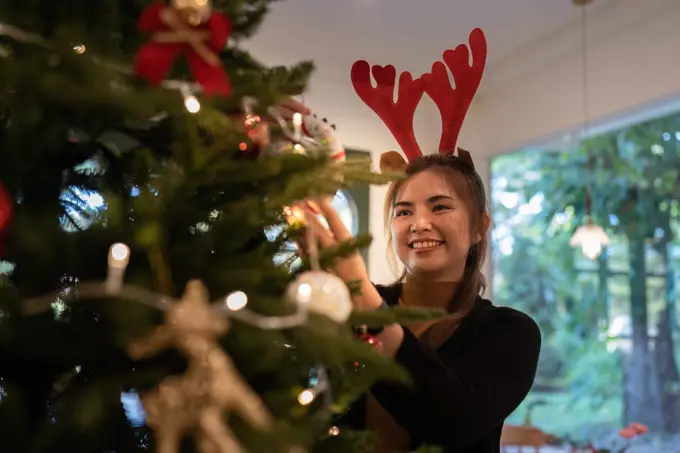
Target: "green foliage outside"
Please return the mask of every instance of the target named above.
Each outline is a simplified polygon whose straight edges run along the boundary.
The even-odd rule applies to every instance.
[[[653,432],[650,438],[672,439],[680,433],[680,384],[677,367],[679,344],[677,277],[680,266],[679,230],[680,204],[680,115],[676,114],[593,137],[572,151],[530,149],[496,158],[492,165],[494,295],[498,303],[516,307],[533,315],[542,328],[544,343],[537,380],[531,395],[510,419],[514,423],[530,422],[557,435],[584,440],[602,439],[631,421],[647,423]],[[612,243],[597,260],[591,261],[569,246],[569,237],[584,222],[587,149],[590,153],[594,221],[607,229]]]

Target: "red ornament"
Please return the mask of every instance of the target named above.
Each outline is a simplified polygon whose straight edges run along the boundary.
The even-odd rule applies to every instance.
[[[366,333],[362,334],[358,337],[358,338],[365,343],[376,348],[379,352],[382,352],[383,348],[383,344],[382,343],[376,336]]]
[[[270,145],[270,138],[269,125],[261,120],[258,115],[248,115],[245,122],[248,137],[252,142],[251,150],[257,154],[259,154],[262,149],[264,149]]]
[[[257,102],[254,98],[246,97],[242,100],[243,109],[245,114],[242,118],[244,129],[249,140],[240,143],[239,147],[242,152],[250,157],[259,157],[261,151],[270,145],[270,132],[268,123],[263,120],[254,110]]]
[[[4,252],[4,237],[11,221],[13,210],[13,200],[1,182],[0,185],[0,256],[2,256]]]
[[[206,95],[220,94],[228,97],[232,92],[231,84],[219,58],[219,52],[224,48],[231,33],[232,24],[228,17],[212,10],[203,22],[195,24],[187,21],[180,10],[162,3],[153,3],[144,10],[138,22],[138,27],[141,32],[150,35],[150,40],[142,46],[135,57],[134,68],[136,74],[153,85],[160,85],[167,75],[175,61],[181,54],[187,58],[189,68]]]

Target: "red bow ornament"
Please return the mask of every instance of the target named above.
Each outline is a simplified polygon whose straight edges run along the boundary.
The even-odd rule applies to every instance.
[[[9,194],[1,182],[0,185],[0,258],[4,253],[4,238],[12,218],[13,210],[13,201]]]
[[[219,52],[224,48],[231,33],[232,23],[226,16],[210,9],[209,0],[173,0],[172,5],[166,5],[162,3],[153,3],[144,10],[138,22],[138,27],[141,32],[150,35],[149,41],[142,46],[135,57],[134,68],[136,74],[153,85],[160,85],[167,75],[178,57],[185,56],[190,70],[206,95],[221,94],[228,97],[232,91],[230,82],[219,57]]]

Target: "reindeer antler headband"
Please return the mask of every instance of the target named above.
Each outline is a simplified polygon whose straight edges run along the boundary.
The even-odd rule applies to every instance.
[[[457,46],[455,50],[446,50],[443,54],[443,61],[433,63],[431,71],[414,80],[410,72],[405,71],[400,74],[397,102],[393,101],[396,77],[395,66],[370,66],[368,62],[361,60],[354,63],[351,70],[352,83],[357,94],[382,120],[391,132],[407,159],[411,161],[423,155],[414,134],[413,123],[415,111],[424,93],[428,94],[436,104],[440,112],[442,123],[442,132],[438,152],[456,154],[474,168],[470,154],[466,151],[456,147],[460,131],[467,112],[480,84],[487,58],[487,43],[483,31],[477,27],[469,35],[469,48],[463,44]],[[381,170],[384,166],[392,169],[402,168],[407,164],[399,153],[392,151],[381,155]],[[453,73],[455,88],[451,88],[447,68]],[[371,73],[376,81],[376,88],[372,86]],[[470,64],[470,50],[472,54],[472,63]]]

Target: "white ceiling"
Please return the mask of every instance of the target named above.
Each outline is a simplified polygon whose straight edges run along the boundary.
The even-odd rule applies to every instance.
[[[569,0],[286,0],[275,3],[261,30],[247,45],[255,55],[268,64],[287,64],[306,59],[314,60],[318,68],[315,77],[330,82],[347,83],[350,67],[355,60],[365,59],[374,64],[393,64],[400,70],[408,70],[419,73],[429,70],[432,62],[440,58],[443,51],[467,41],[468,34],[474,27],[480,27],[486,32],[489,49],[488,67],[507,59],[536,42],[571,25],[577,25],[582,11]],[[596,0],[588,9],[590,15],[604,9],[614,7],[617,0]]]

